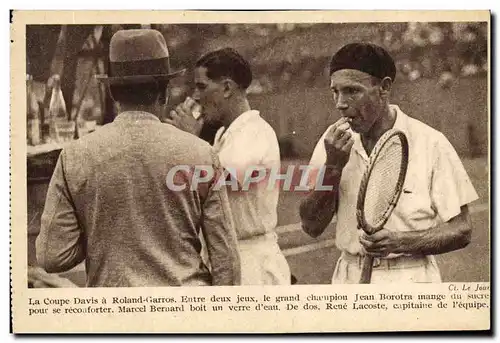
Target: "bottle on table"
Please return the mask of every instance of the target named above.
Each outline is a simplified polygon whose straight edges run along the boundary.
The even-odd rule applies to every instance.
[[[53,141],[60,143],[73,140],[75,132],[75,122],[68,117],[66,106],[61,87],[61,81],[59,75],[53,75],[53,86],[49,108],[50,128],[50,136]]]
[[[33,87],[33,78],[31,75],[27,75],[27,133],[27,144],[32,146],[41,144],[41,127],[40,112],[39,107]]]

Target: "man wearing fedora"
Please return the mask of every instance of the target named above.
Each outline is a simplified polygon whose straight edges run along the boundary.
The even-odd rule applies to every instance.
[[[208,53],[199,59],[195,65],[194,76],[195,89],[193,96],[171,112],[171,119],[166,121],[196,135],[200,135],[202,123],[222,124],[214,139],[214,148],[218,153],[222,165],[230,174],[227,176],[238,184],[238,188],[231,186],[229,190],[229,198],[238,237],[241,266],[241,279],[243,285],[290,285],[291,279],[289,265],[278,244],[275,230],[277,223],[277,209],[279,194],[279,187],[268,188],[265,182],[254,184],[246,188],[250,168],[257,166],[268,170],[280,170],[280,155],[278,142],[274,130],[260,115],[259,111],[252,109],[246,95],[246,91],[252,80],[252,73],[248,62],[237,52],[229,47]],[[201,118],[195,121],[192,111],[196,104],[201,106]]]
[[[158,117],[166,100],[168,81],[181,73],[170,71],[168,50],[163,36],[157,30],[119,30],[111,39],[109,75],[98,76],[109,88],[119,110],[116,119],[98,130],[75,141],[64,148],[60,155],[50,183],[42,218],[41,231],[36,243],[38,263],[48,272],[61,272],[69,270],[85,260],[88,287],[185,286],[214,285],[236,285],[240,283],[240,264],[235,231],[225,188],[213,187],[213,182],[202,184],[193,190],[191,186],[180,190],[168,187],[166,181],[169,171],[180,165],[211,165],[219,172],[221,167],[209,144],[172,126],[160,122]],[[210,273],[201,256],[200,228],[206,243],[212,269]],[[190,182],[186,174],[176,174],[185,182]]]

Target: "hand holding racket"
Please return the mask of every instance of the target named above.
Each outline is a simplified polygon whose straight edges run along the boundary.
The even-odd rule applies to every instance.
[[[386,223],[395,207],[399,199],[404,183],[408,165],[408,142],[406,137],[403,132],[395,129],[390,129],[381,136],[370,155],[370,161],[361,181],[357,202],[357,214],[358,227],[362,229],[370,235],[381,230]],[[366,255],[363,264],[360,283],[370,283],[374,257],[370,255]]]

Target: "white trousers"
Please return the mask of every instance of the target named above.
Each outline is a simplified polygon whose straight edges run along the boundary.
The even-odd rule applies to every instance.
[[[252,238],[238,241],[241,266],[241,285],[291,285],[291,275],[288,263],[277,242],[277,237],[275,233],[269,233],[269,234],[252,237]],[[202,257],[206,265],[210,267],[208,256],[206,249],[205,242],[202,235],[200,235],[202,243]]]
[[[371,283],[377,284],[392,283],[440,283],[441,279],[440,272],[436,262],[434,256],[419,256],[417,257],[409,256],[402,257],[389,260],[385,259],[379,259],[375,261],[372,273]],[[363,257],[351,255],[343,251],[336,265],[332,279],[332,284],[350,284],[359,283],[361,274]]]
[[[259,236],[250,239],[238,240],[241,263],[241,273],[242,285],[291,285],[291,275],[289,265],[278,244],[275,233],[265,235]]]

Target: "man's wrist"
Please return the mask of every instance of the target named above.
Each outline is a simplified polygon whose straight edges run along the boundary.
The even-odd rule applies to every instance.
[[[342,168],[336,167],[338,166],[325,165],[324,179],[323,180],[325,185],[337,185],[340,181],[340,180],[342,173]]]
[[[416,237],[415,236],[415,232],[394,232],[394,233],[398,248],[394,251],[395,253],[412,254],[415,252],[413,251],[415,246],[414,242]]]
[[[340,177],[344,168],[332,165],[325,164],[325,175],[327,175],[333,177]]]

